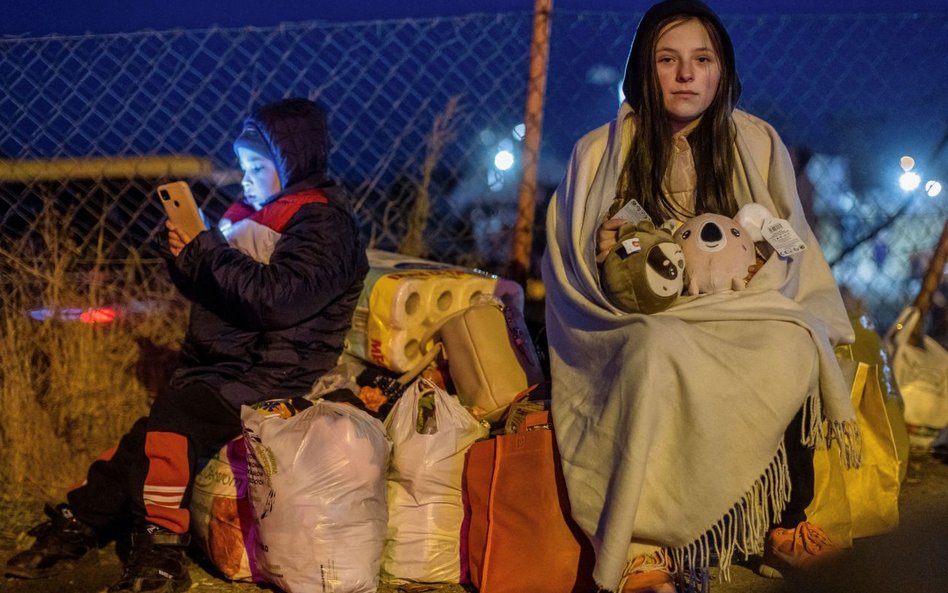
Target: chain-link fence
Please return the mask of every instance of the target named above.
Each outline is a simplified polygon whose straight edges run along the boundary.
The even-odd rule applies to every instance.
[[[240,190],[231,142],[244,116],[254,107],[282,96],[310,96],[331,108],[335,151],[330,165],[335,175],[354,192],[373,245],[394,249],[405,229],[405,220],[427,156],[426,141],[434,120],[456,95],[460,104],[453,120],[453,138],[440,156],[430,194],[441,198],[470,175],[486,174],[476,139],[480,131],[517,118],[523,98],[522,81],[531,22],[526,14],[340,25],[312,23],[260,29],[184,31],[3,41],[0,76],[6,94],[0,101],[3,122],[0,149],[9,159],[75,159],[98,156],[192,155],[202,160],[196,165],[190,160],[164,158],[165,170],[143,175],[144,163],[83,162],[83,174],[38,180],[20,174],[4,184],[0,200],[8,209],[2,219],[4,238],[14,240],[13,254],[28,256],[33,221],[44,202],[69,211],[81,247],[95,242],[97,229],[106,232],[107,256],[118,255],[129,246],[149,248],[162,214],[154,199],[154,185],[175,177],[187,176],[208,214],[218,215]],[[453,259],[471,251],[463,213],[442,198],[434,203],[431,239],[432,251]]]
[[[372,246],[397,250],[416,194],[430,195],[430,216],[424,236],[430,258],[499,270],[509,253],[510,231],[516,211],[517,159],[532,25],[530,13],[343,24],[299,23],[270,28],[183,30],[114,35],[0,39],[0,239],[5,263],[44,255],[37,219],[44,208],[58,212],[81,254],[119,259],[132,248],[151,258],[161,218],[153,187],[171,179],[186,178],[213,219],[239,193],[239,175],[230,145],[244,115],[254,107],[283,96],[310,96],[332,110],[333,174],[353,192]],[[883,324],[917,293],[919,277],[948,212],[946,193],[929,199],[922,189],[906,192],[897,187],[899,156],[912,153],[923,176],[948,181],[948,150],[944,149],[948,104],[948,13],[940,15],[834,16],[733,16],[723,19],[733,35],[744,91],[740,106],[772,122],[801,161],[801,189],[839,281],[865,300]],[[638,15],[563,12],[554,14],[543,137],[538,208],[561,177],[572,143],[583,134],[613,117],[618,106],[617,90]],[[449,115],[449,124],[434,145],[430,141],[434,120]],[[420,188],[426,159],[433,170],[428,187]],[[502,158],[504,150],[514,157],[512,166]]]

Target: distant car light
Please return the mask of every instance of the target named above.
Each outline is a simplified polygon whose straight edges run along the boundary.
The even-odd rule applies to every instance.
[[[111,307],[97,307],[99,308],[88,309],[82,312],[79,317],[80,322],[88,324],[103,324],[110,323],[115,320],[117,313],[115,309]]]
[[[109,306],[105,306],[86,309],[68,307],[59,309],[53,308],[46,308],[34,309],[29,311],[29,316],[36,321],[58,320],[59,321],[76,321],[87,324],[105,324],[113,322],[119,315],[117,310],[113,307]]]
[[[72,308],[57,309],[49,308],[32,309],[29,312],[30,317],[37,321],[44,321],[52,319],[71,321],[78,320],[82,312],[82,309]]]

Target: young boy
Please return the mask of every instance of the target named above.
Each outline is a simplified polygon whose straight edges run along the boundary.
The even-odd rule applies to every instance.
[[[85,483],[67,494],[68,503],[45,507],[50,520],[30,531],[37,539],[31,548],[12,557],[5,566],[8,577],[41,578],[63,570],[95,548],[105,528],[131,526],[131,552],[120,579],[108,592],[182,592],[190,587],[185,550],[189,542],[189,502],[198,459],[212,455],[222,444],[240,434],[239,407],[259,401],[305,394],[318,377],[336,365],[368,265],[348,196],[327,178],[329,143],[326,115],[312,101],[289,98],[263,107],[247,118],[234,146],[243,172],[243,198],[228,209],[219,226],[190,237],[168,221],[169,270],[173,282],[192,303],[189,326],[169,389],[157,395],[148,416],[136,422],[111,455],[90,465]]]

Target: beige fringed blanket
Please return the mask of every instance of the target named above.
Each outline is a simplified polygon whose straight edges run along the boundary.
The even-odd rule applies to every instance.
[[[634,125],[624,105],[617,121],[591,132],[577,144],[565,179],[548,211],[548,246],[543,271],[547,294],[547,325],[552,367],[554,419],[573,515],[597,548],[595,579],[604,589],[614,589],[620,581],[631,541],[667,547],[684,570],[706,568],[713,551],[726,571],[735,550],[759,553],[767,527],[787,502],[789,486],[782,438],[794,415],[805,405],[807,440],[815,445],[827,436],[841,441],[848,466],[858,464],[858,437],[848,391],[832,351],[832,344],[852,341],[852,329],[826,261],[803,218],[788,153],[774,130],[765,122],[740,111],[733,114],[737,130],[737,171],[733,188],[739,204],[758,202],[791,223],[808,248],[791,259],[771,258],[743,291],[680,299],[670,310],[649,316],[624,314],[610,304],[601,291],[594,257],[595,231],[613,200],[618,170]]]

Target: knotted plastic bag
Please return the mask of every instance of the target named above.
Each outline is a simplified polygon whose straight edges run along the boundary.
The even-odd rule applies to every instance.
[[[464,514],[461,485],[465,454],[476,440],[487,437],[488,427],[475,419],[456,399],[427,379],[419,379],[410,386],[395,405],[386,420],[385,427],[393,443],[393,451],[388,480],[389,525],[382,566],[382,580],[389,582],[459,582],[462,573],[460,532]],[[418,422],[420,402],[430,398],[434,410],[419,430]]]
[[[248,470],[251,499],[258,530],[257,563],[262,575],[288,593],[373,593],[377,588],[380,561],[386,533],[387,514],[385,479],[391,446],[381,422],[349,404],[317,400],[313,406],[285,419],[277,415],[265,416],[244,405],[241,412],[244,433],[248,448]]]

